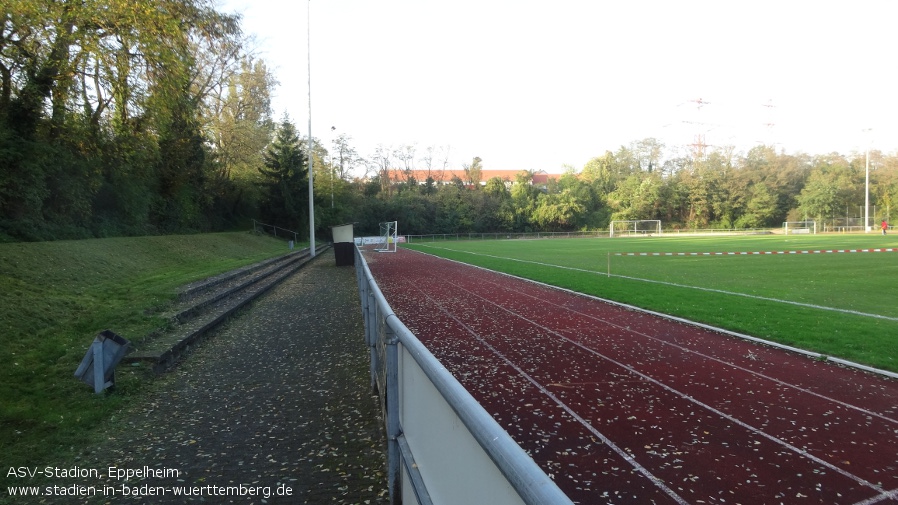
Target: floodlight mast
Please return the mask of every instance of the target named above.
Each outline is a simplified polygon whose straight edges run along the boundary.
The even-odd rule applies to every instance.
[[[313,161],[312,134],[311,127],[312,123],[311,116],[311,74],[310,51],[310,0],[307,3],[307,53],[308,75],[308,85],[309,117],[308,126],[309,130],[308,145],[308,171],[309,217],[310,256],[313,257],[316,255],[314,223],[315,223],[314,210],[313,169]]]
[[[865,222],[864,227],[865,233],[869,233],[871,230],[871,224],[869,220],[869,146],[870,142],[868,137],[866,144],[865,157],[865,199],[864,216]],[[873,128],[868,128],[862,131],[869,133]]]

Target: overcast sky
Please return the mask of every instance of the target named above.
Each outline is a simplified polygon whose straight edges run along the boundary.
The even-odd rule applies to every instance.
[[[218,3],[222,11],[242,14],[244,30],[258,38],[259,55],[268,62],[280,84],[273,103],[277,120],[287,113],[305,137],[308,133],[307,8],[311,13],[311,64],[312,134],[327,146],[338,133],[349,134],[361,156],[369,156],[377,146],[415,145],[421,155],[428,146],[450,146],[455,169],[479,155],[485,169],[562,171],[565,164],[580,170],[589,159],[646,137],[658,138],[670,148],[686,152],[700,133],[709,145],[734,145],[742,151],[763,142],[792,153],[863,152],[867,145],[891,153],[898,148],[898,46],[894,24],[898,16],[898,1],[777,1],[491,0],[228,0]]]

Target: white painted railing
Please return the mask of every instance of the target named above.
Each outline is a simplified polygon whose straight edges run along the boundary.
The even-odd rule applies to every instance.
[[[365,338],[371,354],[371,385],[378,390],[386,425],[389,492],[393,504],[437,504],[486,503],[491,505],[520,504],[572,505],[571,501],[473,397],[439,362],[395,315],[375,282],[360,250],[356,248],[355,261],[365,328]]]

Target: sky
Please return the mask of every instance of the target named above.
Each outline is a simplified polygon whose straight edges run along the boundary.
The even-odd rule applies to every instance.
[[[450,166],[456,169],[480,156],[484,169],[564,171],[567,165],[579,170],[592,158],[645,138],[658,138],[673,153],[687,154],[700,135],[709,146],[735,146],[739,153],[761,144],[774,145],[778,150],[814,154],[863,152],[868,148],[893,153],[898,147],[898,43],[894,36],[894,20],[898,18],[898,2],[887,0],[746,1],[642,0],[452,0],[219,0],[219,11],[242,14],[244,32],[256,37],[256,54],[265,60],[279,82],[272,104],[276,120],[288,114],[303,136],[308,136],[310,84],[312,132],[327,148],[338,134],[348,135],[359,154],[369,158],[379,145],[395,149],[413,145],[420,159],[429,146],[449,153]]]

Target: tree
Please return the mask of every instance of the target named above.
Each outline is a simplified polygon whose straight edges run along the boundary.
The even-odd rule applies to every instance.
[[[407,178],[412,176],[412,173],[415,169],[415,163],[416,145],[405,145],[393,151],[393,157],[402,164],[403,177],[407,179]]]
[[[608,210],[605,202],[605,198],[599,197],[594,187],[577,174],[573,167],[569,167],[558,180],[556,186],[559,192],[569,191],[584,207],[584,211],[574,216],[572,227],[578,229],[594,229],[608,227]]]
[[[597,194],[603,197],[614,190],[619,182],[628,175],[630,171],[630,167],[621,162],[615,154],[607,150],[603,156],[593,158],[586,163],[581,173],[583,180],[593,185]]]
[[[531,218],[537,204],[538,198],[541,193],[532,183],[534,174],[533,171],[522,171],[517,174],[515,183],[511,187],[512,226],[514,231],[523,232],[531,231],[532,226]]]
[[[364,161],[359,156],[356,150],[351,145],[352,137],[342,132],[333,142],[332,163],[337,171],[337,177],[344,180],[349,179],[355,167]]]
[[[640,171],[650,173],[654,172],[661,169],[661,159],[664,148],[664,144],[655,138],[646,138],[632,143],[631,144],[631,150],[634,154],[635,159]]]
[[[759,182],[751,186],[745,211],[736,221],[735,226],[741,228],[757,228],[771,225],[771,222],[776,213],[776,197],[768,188],[764,182]]]
[[[633,174],[626,178],[608,197],[608,203],[613,212],[611,219],[617,220],[659,219],[658,210],[661,206],[661,189],[663,185],[661,178],[656,172],[646,174]]]
[[[873,181],[873,188],[871,191],[882,210],[881,214],[883,218],[891,222],[891,205],[898,203],[898,157],[893,156],[887,157],[877,152],[871,152],[871,160],[879,159],[875,165],[876,169],[871,175],[871,179]]]
[[[381,192],[388,197],[392,195],[392,188],[394,181],[391,173],[393,160],[393,150],[388,146],[381,144],[376,147],[374,154],[369,157],[369,162],[366,175],[373,174],[380,181],[381,187]]]
[[[798,204],[798,211],[804,216],[820,220],[834,217],[851,206],[859,204],[863,207],[863,171],[858,171],[844,156],[833,154],[815,157],[814,166],[806,183],[797,198]]]
[[[448,168],[449,164],[449,156],[450,150],[449,146],[430,146],[426,148],[425,153],[421,160],[424,165],[424,169],[427,174],[426,179],[431,179],[434,181],[445,181],[445,172]],[[442,154],[442,161],[439,159]]]
[[[482,178],[482,160],[478,157],[474,157],[471,165],[464,165],[463,167],[465,174],[466,180],[465,182],[472,185],[475,189],[479,189]]]
[[[570,228],[573,223],[576,216],[581,214],[585,211],[584,207],[568,189],[562,192],[555,194],[541,194],[539,195],[537,204],[532,213],[532,219],[541,229],[549,231],[558,231]]]
[[[308,181],[307,156],[301,148],[295,126],[285,117],[278,127],[274,140],[264,154],[264,167],[260,167],[259,171],[263,177],[262,188],[263,188],[262,217],[272,224],[283,226],[295,230],[302,227],[308,221]]]
[[[484,187],[484,192],[489,195],[501,200],[507,200],[510,196],[504,180],[498,177],[491,177],[486,183]]]
[[[271,93],[276,83],[263,61],[245,57],[241,62],[240,71],[230,77],[223,95],[216,97],[214,106],[208,109],[215,115],[207,119],[206,132],[211,145],[211,152],[214,157],[215,169],[210,181],[210,191],[214,196],[218,214],[225,218],[252,214],[256,211],[260,197],[258,184],[260,175],[258,168],[264,166],[263,154],[275,130],[275,125],[271,117]]]
[[[839,192],[836,179],[823,172],[815,172],[811,177],[807,184],[798,197],[799,209],[804,215],[820,220],[832,217],[838,209],[842,208],[842,203],[838,196]]]
[[[246,57],[241,63],[240,71],[231,77],[227,84],[226,93],[217,98],[218,102],[212,110],[215,116],[208,118],[208,133],[221,169],[221,179],[242,178],[253,172],[262,164],[262,154],[276,128],[271,117],[271,94],[276,82],[263,61]]]
[[[148,9],[146,3],[121,0],[96,0],[81,2],[49,2],[34,0],[9,0],[0,11],[0,156],[4,169],[0,175],[0,222],[14,222],[26,215],[32,229],[62,227],[78,234],[91,225],[104,235],[118,215],[137,226],[135,219],[142,219],[141,231],[151,224],[166,229],[182,226],[197,228],[205,219],[209,198],[204,186],[209,166],[201,119],[203,98],[218,74],[201,72],[203,56],[223,56],[224,62],[239,49],[239,18],[217,13],[209,0],[161,0]]]

